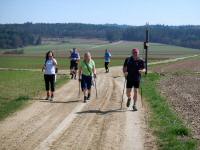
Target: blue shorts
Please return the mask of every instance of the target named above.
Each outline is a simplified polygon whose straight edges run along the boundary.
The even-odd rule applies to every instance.
[[[92,83],[92,76],[88,76],[82,75],[81,86],[82,90],[88,89],[87,90],[91,89]]]

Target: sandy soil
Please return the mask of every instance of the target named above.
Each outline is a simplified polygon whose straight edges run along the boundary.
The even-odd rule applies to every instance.
[[[200,144],[200,89],[200,60],[195,59],[197,60],[186,60],[178,62],[171,64],[167,64],[160,66],[155,66],[152,70],[162,74],[166,76],[161,81],[159,85],[161,90],[161,92],[167,99],[169,103],[173,108],[180,116],[191,129],[194,136],[194,138],[198,139]]]
[[[78,81],[71,81],[56,91],[55,101],[52,103],[39,98],[35,100],[33,104],[18,112],[17,112],[3,121],[0,122],[0,150],[12,150],[53,149],[63,150],[70,149],[78,150],[79,149],[102,149],[106,150],[110,149],[117,150],[132,150],[155,149],[155,145],[152,144],[152,141],[147,131],[147,128],[145,120],[145,110],[142,106],[139,98],[137,104],[139,111],[134,112],[124,106],[126,101],[125,96],[124,97],[123,109],[120,109],[121,104],[123,84],[124,80],[121,74],[121,68],[116,67],[111,69],[111,73],[105,74],[102,69],[98,70],[97,86],[98,90],[98,97],[96,99],[94,87],[93,90],[93,94],[91,100],[85,104],[81,101],[83,96],[78,97]]]
[[[189,60],[185,60],[172,63],[168,64],[163,64],[156,66],[150,67],[152,71],[162,73],[180,72],[193,72],[200,73],[200,61],[198,60],[193,60],[187,59]]]
[[[198,75],[192,75],[194,76],[188,75],[181,75],[175,76],[176,75],[168,77],[161,81],[160,85],[162,93],[166,96],[170,103],[173,107],[187,123],[192,128],[195,139],[196,138],[200,140],[200,91],[200,76]]]

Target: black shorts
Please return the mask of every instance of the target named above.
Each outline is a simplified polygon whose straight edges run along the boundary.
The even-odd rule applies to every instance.
[[[140,80],[128,80],[127,78],[127,81],[126,88],[139,88],[140,84]]]
[[[81,86],[82,90],[87,90],[85,89],[90,90],[91,89],[92,83],[92,76],[88,76],[82,75]]]
[[[70,65],[70,69],[73,70],[71,69],[78,70],[78,64],[76,60],[71,60]]]

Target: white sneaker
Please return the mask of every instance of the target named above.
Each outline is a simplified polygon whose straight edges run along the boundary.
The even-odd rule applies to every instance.
[[[50,100],[52,102],[54,98],[55,97],[51,97]]]

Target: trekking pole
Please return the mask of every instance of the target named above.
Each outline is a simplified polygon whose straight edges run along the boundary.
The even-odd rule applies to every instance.
[[[143,94],[142,96],[143,92],[142,89],[143,91],[142,86],[143,79],[141,79],[140,94],[141,96],[141,103],[143,108]]]
[[[98,98],[98,95],[96,83],[96,79],[94,78],[95,87],[96,93],[96,98]]]
[[[78,96],[80,99],[80,84],[81,84],[79,80],[79,89]]]
[[[124,98],[124,94],[126,83],[126,78],[125,78],[123,90],[122,96],[121,107],[122,110],[123,98],[124,100],[123,96]]]

